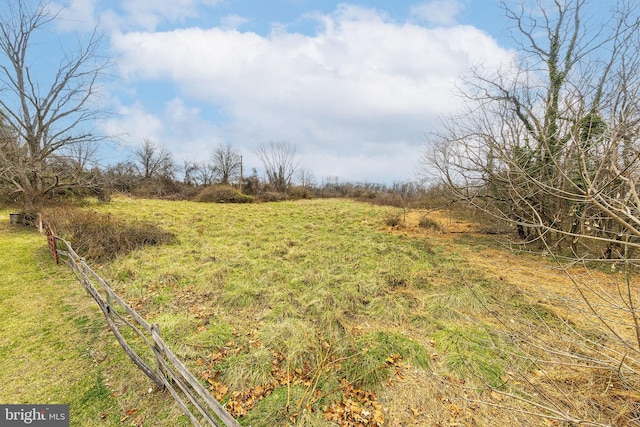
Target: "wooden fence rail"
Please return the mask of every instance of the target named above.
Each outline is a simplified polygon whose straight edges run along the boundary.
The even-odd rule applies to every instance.
[[[96,302],[105,316],[109,327],[128,356],[154,383],[157,389],[168,390],[194,426],[240,427],[240,425],[194,376],[188,371],[183,362],[179,360],[162,339],[159,327],[148,323],[122,299],[116,294],[104,280],[87,265],[84,259],[78,256],[67,241],[57,236],[47,227],[47,234],[50,248],[56,262],[62,261],[69,266],[79,281]],[[150,359],[155,361],[155,368],[135,351],[125,336],[132,338],[150,349]]]

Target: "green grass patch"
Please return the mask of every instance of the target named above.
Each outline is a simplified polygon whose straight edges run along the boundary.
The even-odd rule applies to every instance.
[[[389,379],[395,368],[395,359],[399,355],[405,363],[425,369],[429,367],[429,355],[427,350],[420,344],[405,336],[395,332],[379,331],[363,335],[357,341],[357,357],[350,359],[344,366],[344,375],[347,380],[357,386],[368,388],[376,388]]]
[[[152,322],[163,323],[167,318],[197,316],[196,307],[208,307],[216,313],[211,330],[188,323],[186,328],[161,325],[163,332],[190,345],[220,348],[232,340],[237,347],[215,365],[220,381],[234,391],[272,382],[274,354],[282,354],[281,368],[317,377],[316,389],[326,392],[337,385],[342,376],[366,387],[380,387],[393,371],[386,360],[391,354],[400,354],[404,362],[422,368],[428,368],[428,351],[407,336],[398,333],[380,332],[353,335],[349,330],[361,321],[405,324],[424,336],[431,330],[410,324],[411,319],[424,314],[428,297],[442,281],[443,274],[464,265],[460,257],[424,240],[380,232],[385,220],[396,209],[340,200],[311,200],[261,204],[210,204],[115,198],[111,204],[92,206],[97,210],[115,215],[127,213],[140,221],[154,220],[157,226],[176,235],[176,243],[136,251],[105,267],[105,276],[116,278],[114,286],[149,310]],[[179,302],[187,290],[197,294],[197,301],[188,304]],[[248,414],[257,414],[262,409],[254,409]]]
[[[191,317],[182,314],[162,313],[153,317],[153,323],[159,326],[163,338],[167,343],[178,344],[184,342],[185,338],[191,337],[195,334],[197,326],[196,320]]]
[[[522,320],[530,330],[549,334],[551,329],[562,331],[563,324],[548,305],[533,303],[514,289],[518,285],[493,278],[465,260],[472,253],[500,248],[492,238],[463,235],[455,238],[437,233],[413,233],[408,227],[388,224],[401,210],[343,200],[309,200],[248,204],[181,202],[115,197],[111,204],[92,204],[80,211],[98,218],[126,218],[129,224],[150,224],[172,237],[171,244],[134,247],[110,261],[92,266],[148,321],[159,325],[165,341],[209,388],[210,381],[221,383],[225,403],[233,402],[233,392],[250,397],[252,388],[270,389],[241,418],[242,425],[330,425],[321,414],[348,394],[347,388],[384,395],[386,387],[404,387],[415,395],[425,392],[415,380],[428,377],[423,370],[433,369],[455,380],[464,379],[467,387],[501,386],[505,373],[517,363],[505,356],[522,354],[499,332],[510,319]],[[189,424],[166,393],[147,393],[151,382],[127,359],[104,324],[95,305],[68,271],[49,262],[44,238],[27,229],[9,226],[0,220],[0,256],[4,274],[0,289],[2,331],[0,337],[0,401],[70,402],[75,425],[129,425],[139,421],[125,415],[135,409],[145,425],[184,426]],[[419,227],[437,229],[425,219]],[[414,407],[402,410],[420,414],[420,408]],[[434,395],[434,406],[446,401]]]
[[[208,349],[217,349],[221,348],[226,344],[233,339],[233,331],[230,325],[217,319],[208,319],[206,326],[201,327],[203,328],[194,334],[187,335],[184,341],[189,344]]]
[[[297,403],[304,399],[306,388],[301,385],[297,385],[290,387],[279,387],[273,390],[271,394],[257,403],[254,409],[249,412],[246,416],[240,419],[241,425],[246,426],[270,426],[293,425],[312,427],[322,427],[327,426],[327,422],[324,417],[321,411],[311,413],[303,408],[298,408]]]
[[[436,349],[443,354],[444,364],[449,371],[457,376],[468,379],[475,378],[492,387],[500,387],[503,382],[502,378],[506,361],[501,358],[499,348],[494,338],[484,329],[471,326],[467,327],[451,325],[433,334],[433,338],[436,343]]]

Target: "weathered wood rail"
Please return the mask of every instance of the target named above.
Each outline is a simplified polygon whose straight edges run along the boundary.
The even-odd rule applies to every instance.
[[[163,340],[158,325],[151,325],[114,292],[106,282],[86,264],[85,260],[76,254],[68,241],[54,235],[51,229],[47,228],[47,238],[52,255],[57,263],[61,261],[68,265],[82,285],[98,304],[105,317],[109,327],[128,356],[153,382],[157,389],[167,390],[189,418],[194,426],[239,427],[241,426],[209,392],[175,355]],[[138,343],[137,347],[148,348],[147,359],[155,360],[155,368],[137,352],[129,342],[135,339]],[[128,342],[126,336],[131,337]]]

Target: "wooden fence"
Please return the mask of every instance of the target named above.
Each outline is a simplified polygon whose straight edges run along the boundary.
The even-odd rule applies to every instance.
[[[68,241],[56,236],[47,226],[47,236],[52,255],[57,263],[61,261],[68,265],[82,285],[94,299],[102,311],[112,332],[128,356],[154,383],[157,388],[169,391],[194,426],[239,427],[240,425],[194,376],[188,371],[183,362],[178,359],[161,338],[159,327],[148,323],[110,288],[108,284],[86,264],[85,260],[77,255]],[[137,345],[150,348],[151,360],[155,359],[155,369],[136,352],[124,336],[131,337],[144,345]]]

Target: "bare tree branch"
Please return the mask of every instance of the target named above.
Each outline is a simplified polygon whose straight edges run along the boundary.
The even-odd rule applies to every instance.
[[[64,168],[59,169],[52,175],[47,163],[62,158],[56,154],[63,148],[80,144],[96,144],[104,138],[91,132],[92,122],[102,116],[102,111],[92,109],[89,105],[96,93],[99,78],[108,64],[100,59],[97,52],[102,40],[96,29],[74,53],[62,53],[60,63],[53,70],[50,86],[45,89],[43,83],[37,80],[31,66],[34,55],[34,38],[48,28],[57,18],[58,12],[51,10],[48,3],[38,2],[34,4],[25,0],[9,0],[7,13],[0,17],[0,52],[5,60],[0,60],[0,91],[4,94],[0,99],[0,118],[3,126],[11,130],[15,148],[12,156],[0,155],[0,181],[7,188],[20,194],[24,211],[37,211],[44,196],[57,188],[83,187],[83,174],[66,174]],[[96,184],[88,181],[89,186]]]
[[[286,193],[291,183],[292,178],[298,169],[299,162],[295,157],[295,147],[287,142],[269,142],[271,143],[261,145],[256,152],[262,163],[266,173],[269,183],[275,187],[276,191]]]

